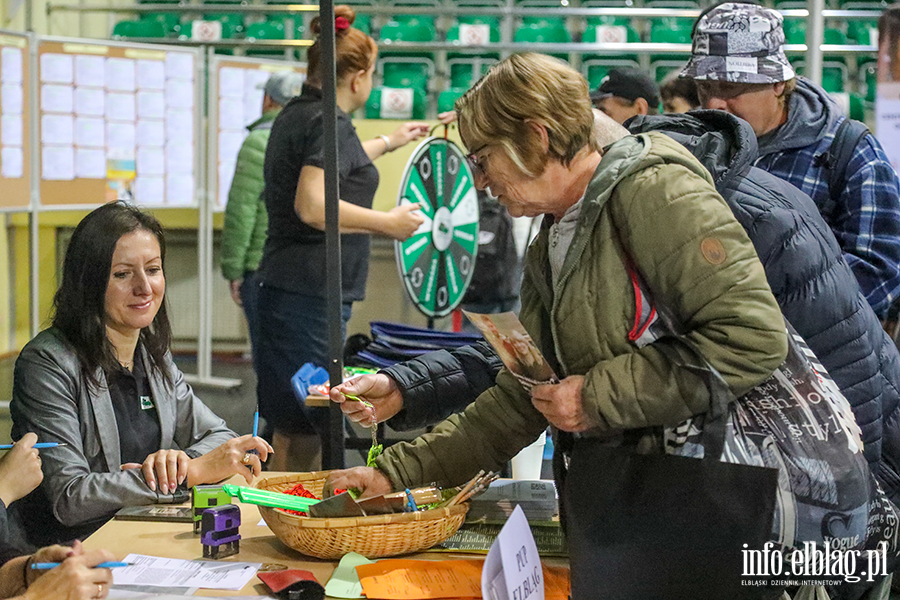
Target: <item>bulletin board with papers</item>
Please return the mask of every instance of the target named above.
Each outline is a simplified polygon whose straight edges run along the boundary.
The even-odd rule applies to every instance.
[[[198,67],[202,66],[200,51],[162,46],[43,38],[38,46],[40,173],[40,201],[42,206],[94,206],[117,199],[125,199],[147,207],[197,207],[200,166],[198,148],[200,99]]]
[[[247,126],[259,119],[262,113],[263,85],[275,71],[291,70],[306,75],[306,64],[281,61],[211,55],[209,66],[209,78],[210,94],[209,119],[217,125],[210,128],[209,150],[210,158],[208,190],[214,201],[214,210],[224,210],[234,174],[237,156],[243,142],[249,133]]]
[[[28,208],[31,202],[30,143],[29,137],[30,127],[30,103],[25,100],[29,97],[30,73],[29,39],[24,35],[0,31],[0,211],[22,210]]]

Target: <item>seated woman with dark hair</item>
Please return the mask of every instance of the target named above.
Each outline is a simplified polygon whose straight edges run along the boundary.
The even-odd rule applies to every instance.
[[[26,524],[31,542],[42,544],[88,536],[123,506],[184,501],[190,486],[217,482],[237,473],[249,480],[261,470],[260,460],[266,460],[272,448],[261,438],[236,435],[195,396],[169,354],[171,332],[164,301],[165,240],[161,225],[153,216],[118,201],[93,210],[75,229],[65,256],[61,285],[55,296],[53,325],[26,345],[16,362],[11,407],[14,438],[35,431],[42,441],[66,444],[44,451],[44,481],[39,491],[27,498]]]

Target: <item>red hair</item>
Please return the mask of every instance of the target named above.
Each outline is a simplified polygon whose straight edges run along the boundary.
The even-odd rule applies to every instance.
[[[372,38],[360,30],[352,27],[355,17],[355,12],[350,6],[344,5],[335,6],[336,30],[335,35],[336,76],[338,80],[356,72],[368,70],[372,65],[377,55],[377,46]],[[320,16],[312,19],[311,28],[317,39],[307,52],[308,72],[308,78],[312,84],[321,84],[321,49],[318,37],[321,32]]]

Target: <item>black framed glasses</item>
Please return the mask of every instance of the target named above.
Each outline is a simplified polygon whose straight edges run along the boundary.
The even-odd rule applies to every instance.
[[[470,169],[475,177],[481,176],[485,175],[485,159],[479,159],[477,155],[481,151],[488,146],[488,144],[484,144],[472,152],[466,155],[465,159]]]

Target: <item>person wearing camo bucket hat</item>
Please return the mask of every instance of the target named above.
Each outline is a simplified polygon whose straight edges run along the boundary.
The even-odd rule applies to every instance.
[[[878,141],[870,134],[847,137],[856,143],[841,178],[829,153],[838,130],[845,118],[835,101],[818,85],[796,74],[784,52],[783,18],[777,11],[759,5],[737,2],[725,2],[705,10],[694,25],[692,57],[680,75],[696,81],[702,108],[724,110],[747,121],[757,135],[760,152],[755,165],[793,184],[811,197],[834,232],[868,302],[879,317],[884,319],[891,305],[900,295],[900,181]]]

